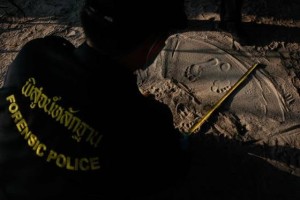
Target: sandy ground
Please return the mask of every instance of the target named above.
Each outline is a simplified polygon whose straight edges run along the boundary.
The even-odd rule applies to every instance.
[[[218,199],[227,197],[231,199],[300,199],[300,79],[300,2],[290,0],[245,0],[243,7],[243,26],[246,31],[245,44],[234,41],[230,34],[217,30],[219,0],[186,0],[186,11],[191,23],[187,30],[173,35],[166,41],[166,45],[153,64],[143,70],[137,71],[141,91],[153,94],[157,100],[168,105],[174,115],[174,126],[182,132],[187,132],[193,124],[207,113],[213,106],[254,63],[261,63],[266,66],[258,68],[210,118],[200,129],[198,133],[189,137],[190,143],[189,150],[192,156],[192,166],[188,173],[188,179],[179,187],[152,199]],[[61,35],[77,46],[84,41],[78,17],[78,10],[82,4],[83,0],[49,0],[32,1],[12,0],[6,1],[0,0],[0,64],[0,86],[9,64],[23,45],[30,40],[48,35]]]
[[[56,0],[51,1],[43,0],[36,1],[10,0],[0,0],[0,68],[0,87],[3,83],[3,78],[8,66],[15,57],[17,53],[25,43],[33,39],[50,35],[57,35],[65,37],[75,45],[77,46],[83,42],[83,34],[79,19],[79,9],[83,2],[82,0],[66,0],[62,1]]]

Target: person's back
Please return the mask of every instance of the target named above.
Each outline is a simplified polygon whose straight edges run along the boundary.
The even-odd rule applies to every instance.
[[[89,180],[89,176],[102,178],[101,169],[102,165],[101,148],[101,141],[104,134],[94,117],[89,115],[94,113],[87,107],[87,103],[96,103],[94,99],[90,99],[86,90],[88,83],[81,84],[88,74],[75,59],[71,52],[75,49],[69,43],[61,38],[51,37],[43,39],[37,39],[26,44],[10,67],[6,79],[4,87],[1,91],[0,134],[2,139],[1,144],[1,186],[8,199],[19,199],[23,197],[28,197],[45,199],[65,194],[71,196],[76,194],[80,195],[80,188],[86,184],[85,179]]]
[[[77,48],[62,38],[54,37],[33,40],[25,45],[9,68],[4,87],[0,91],[0,199],[51,199],[59,197],[93,199],[136,198],[170,187],[179,177],[185,164],[178,142],[178,132],[174,131],[172,124],[172,117],[167,107],[155,101],[145,98],[139,93],[134,76],[131,72],[113,60],[111,56],[105,55],[84,44]]]

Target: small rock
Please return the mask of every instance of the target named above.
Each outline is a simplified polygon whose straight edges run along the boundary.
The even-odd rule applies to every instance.
[[[66,35],[69,37],[75,36],[76,34],[77,33],[73,30],[71,31]]]

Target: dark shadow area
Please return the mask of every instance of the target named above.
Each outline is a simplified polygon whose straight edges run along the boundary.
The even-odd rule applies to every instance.
[[[246,33],[246,37],[250,38],[249,39],[249,43],[260,45],[265,45],[269,44],[274,41],[285,42],[300,42],[300,28],[294,27],[286,27],[274,25],[269,25],[250,23],[243,23],[243,27]]]
[[[7,19],[12,17],[21,19],[22,18],[38,18],[38,21],[45,21],[45,23],[51,20],[55,20],[57,23],[62,24],[74,26],[80,26],[79,17],[79,13],[80,9],[83,4],[84,0],[66,0],[62,1],[58,0],[49,1],[45,0],[35,1],[11,0],[0,0],[0,6],[1,22],[5,22],[6,17]]]
[[[16,50],[1,50],[0,48],[0,53],[18,53],[20,51]]]
[[[250,142],[244,143],[234,140],[227,139],[221,136],[215,136],[212,134],[204,134],[205,128],[203,127],[202,131],[190,137],[190,150],[192,157],[192,163],[188,186],[193,193],[192,199],[247,199],[251,200],[266,199],[271,199],[275,200],[284,199],[295,200],[300,198],[300,177],[298,177],[278,169],[259,157],[270,159],[267,152],[278,151],[287,152],[300,155],[300,150],[281,146],[259,146]],[[204,126],[207,128],[212,120]]]
[[[242,45],[258,45],[262,46],[270,44],[272,42],[300,42],[300,28],[296,27],[287,27],[276,25],[258,24],[248,22],[250,23],[242,23],[242,27],[245,33],[246,34],[240,36],[243,40]],[[216,28],[218,26],[218,22],[212,21],[208,21],[190,20],[189,23],[189,29],[186,31],[217,31],[222,32]]]
[[[244,4],[243,6],[242,13],[248,15],[255,15],[258,17],[271,17],[275,19],[289,20],[290,19],[299,20],[300,18],[299,12],[300,8],[300,2],[297,0],[254,0],[256,1],[250,0],[244,0]],[[255,7],[255,9],[251,9],[248,7]],[[253,4],[255,4],[258,6],[253,6]]]
[[[81,25],[80,24],[78,19],[72,19],[71,12],[78,14],[80,9],[83,4],[84,0],[66,0],[62,1],[58,0],[49,1],[45,0],[41,0],[38,2],[34,1],[12,0],[0,0],[0,11],[6,15],[1,17],[17,17],[21,18],[23,17],[46,18],[57,19],[58,22],[62,24],[71,24],[75,26]],[[299,20],[300,18],[299,9],[300,11],[300,2],[297,0],[244,0],[242,12],[245,15],[252,15],[258,17],[269,17],[273,19],[280,20],[284,20],[288,19],[293,20]],[[197,0],[186,0],[186,2],[190,3],[194,13],[191,18],[204,13],[201,12],[206,12],[219,13],[220,7],[220,0],[211,0],[214,6],[207,6],[204,2]],[[204,9],[196,9],[202,6],[204,6]],[[219,9],[215,10],[216,6]]]

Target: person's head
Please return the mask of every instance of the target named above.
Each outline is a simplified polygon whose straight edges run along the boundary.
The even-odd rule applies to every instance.
[[[184,10],[183,0],[86,0],[86,1],[81,14],[81,19],[84,30],[87,37],[95,48],[106,54],[113,55],[120,55],[128,53],[151,36],[159,33],[163,33],[184,28],[186,21],[186,16]]]

